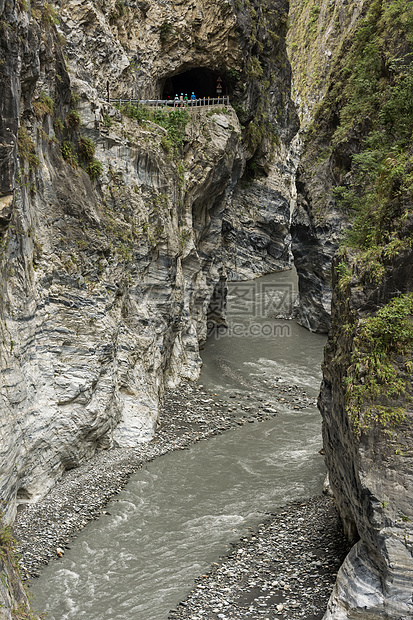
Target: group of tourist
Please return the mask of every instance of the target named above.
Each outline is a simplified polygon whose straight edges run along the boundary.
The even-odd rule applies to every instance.
[[[189,99],[187,94],[184,95],[182,92],[179,97],[177,93],[175,96],[175,101],[188,101]],[[194,101],[196,98],[194,92],[192,92],[190,98],[190,100]]]

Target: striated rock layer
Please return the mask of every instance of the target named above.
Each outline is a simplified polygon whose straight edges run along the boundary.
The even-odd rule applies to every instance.
[[[2,91],[0,95],[0,146],[1,392],[0,493],[10,522],[18,505],[39,499],[64,472],[91,457],[95,451],[116,445],[131,446],[152,436],[158,420],[158,407],[166,385],[175,385],[182,377],[197,378],[200,369],[199,344],[206,340],[208,307],[214,299],[214,321],[224,321],[224,296],[218,297],[227,277],[242,278],[289,267],[289,205],[293,191],[294,160],[282,165],[297,127],[297,118],[289,97],[290,74],[284,46],[288,4],[250,2],[248,6],[208,0],[194,2],[98,2],[73,0],[62,5],[39,1],[28,4],[0,3]],[[178,84],[214,90],[219,76],[234,106],[178,109],[171,116],[164,110],[120,111],[108,97],[165,97]],[[240,202],[253,219],[238,213]]]
[[[323,116],[323,100],[337,80],[337,63],[343,56],[368,2],[364,0],[328,0],[303,2],[292,0],[290,8],[290,27],[288,35],[288,50],[293,72],[293,96],[300,116],[302,132],[301,156],[297,179],[297,200],[292,215],[291,228],[293,257],[299,278],[299,297],[295,315],[296,320],[311,331],[328,332],[331,320],[331,265],[333,257],[348,225],[348,214],[336,208],[332,187],[341,183],[343,175],[338,169],[342,161],[348,161],[352,154],[357,151],[357,141],[342,144],[341,148],[331,149],[331,140],[338,123],[339,103],[329,116],[321,130],[311,132],[311,123],[317,115]]]
[[[413,573],[413,521],[412,449],[413,437],[412,382],[413,307],[412,252],[411,132],[412,120],[411,95],[413,10],[411,3],[372,0],[348,3],[349,26],[331,59],[321,101],[307,129],[297,179],[297,206],[292,217],[292,247],[300,280],[299,320],[311,329],[326,331],[330,325],[319,404],[323,419],[323,440],[331,487],[348,537],[354,545],[342,566],[324,618],[328,620],[406,620],[413,617],[412,581]],[[307,3],[316,25],[321,26],[325,4]],[[320,31],[320,50],[327,34]],[[345,3],[329,3],[332,11]],[[332,288],[331,321],[328,314]]]

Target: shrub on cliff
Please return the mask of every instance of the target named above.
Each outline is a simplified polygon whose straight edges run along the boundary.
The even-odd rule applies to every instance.
[[[17,553],[15,547],[15,543],[10,526],[6,525],[2,522],[2,514],[0,514],[0,578],[2,582],[2,597],[5,602],[5,606],[0,605],[6,612],[10,611],[11,617],[16,620],[40,620],[45,618],[44,614],[39,615],[33,612],[30,608],[26,591],[22,583]],[[4,593],[7,593],[5,598]]]
[[[167,130],[167,141],[164,140],[165,150],[170,151],[176,151],[181,147],[184,141],[186,126],[190,119],[190,114],[186,109],[176,108],[171,110],[160,108],[154,110],[142,105],[136,105],[126,103],[116,106],[125,115],[141,124],[150,121],[162,127]]]
[[[335,71],[335,80],[317,114],[307,140],[319,143],[320,150],[330,140],[332,148],[328,153],[337,184],[333,191],[334,203],[345,212],[351,221],[351,226],[345,238],[337,271],[339,296],[344,299],[354,278],[370,292],[380,285],[388,292],[385,304],[371,303],[357,324],[355,316],[347,325],[335,325],[336,337],[351,343],[351,362],[346,371],[346,406],[353,430],[357,436],[374,426],[390,433],[406,419],[406,401],[410,400],[411,387],[413,332],[413,299],[411,279],[389,289],[385,287],[395,261],[410,256],[413,245],[412,223],[413,217],[413,3],[402,0],[372,0],[340,59]]]
[[[374,424],[387,431],[391,431],[407,418],[404,408],[398,405],[399,397],[410,400],[409,393],[413,368],[412,356],[413,338],[413,292],[393,299],[387,304],[378,310],[377,314],[362,320],[353,342],[352,363],[347,372],[346,387],[347,406],[354,432],[358,435],[367,430]]]
[[[29,165],[34,168],[38,167],[40,162],[38,157],[36,154],[36,147],[34,142],[28,133],[27,129],[21,125],[18,132],[18,138],[17,142],[18,144],[19,154],[24,160],[28,161]]]
[[[394,252],[410,246],[413,241],[403,225],[407,212],[411,211],[413,200],[413,160],[411,155],[413,118],[413,70],[412,57],[413,35],[413,7],[412,2],[373,0],[365,17],[361,22],[348,53],[342,63],[337,82],[329,96],[329,100],[340,107],[339,123],[332,140],[334,148],[351,137],[356,137],[359,144],[358,151],[351,156],[351,173],[348,177],[348,184],[335,189],[336,203],[346,209],[350,208],[353,225],[345,243],[363,251],[370,250],[370,256],[361,260],[367,267],[371,260],[381,261],[381,251],[391,244],[387,252]],[[372,248],[378,250],[375,257],[371,252]]]

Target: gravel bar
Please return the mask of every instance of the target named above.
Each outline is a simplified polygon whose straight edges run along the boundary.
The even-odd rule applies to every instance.
[[[165,395],[160,425],[152,441],[133,447],[99,452],[86,463],[65,473],[62,478],[42,500],[19,510],[13,529],[21,558],[19,562],[24,580],[38,576],[42,566],[64,555],[72,540],[89,522],[104,514],[106,503],[121,491],[133,473],[155,458],[173,450],[185,449],[196,442],[246,424],[269,419],[277,415],[277,402],[301,410],[314,402],[302,389],[276,380],[272,402],[252,398],[248,405],[235,390],[226,403],[197,383],[185,382]],[[348,550],[332,500],[326,497],[317,497],[304,502],[291,504],[235,545],[232,553],[214,566],[211,572],[196,579],[196,587],[177,609],[170,612],[170,619],[204,620],[249,618],[294,620],[299,617],[308,620],[321,619],[339,566]]]
[[[23,580],[38,576],[41,566],[49,563],[52,558],[61,557],[70,543],[70,539],[90,521],[96,519],[105,512],[106,503],[122,490],[133,473],[152,460],[172,450],[185,449],[194,443],[245,424],[269,419],[277,415],[277,410],[267,402],[259,402],[253,407],[238,403],[237,394],[233,393],[228,403],[218,399],[217,395],[206,391],[201,385],[191,382],[183,382],[179,387],[166,393],[161,418],[161,424],[151,442],[139,444],[133,448],[123,448],[101,451],[86,463],[65,473],[62,478],[43,499],[35,504],[28,504],[19,511],[13,527],[13,532],[18,544],[17,549],[21,557],[19,562]],[[294,406],[305,407],[308,403],[302,392],[285,387],[280,387],[281,393],[285,391]]]
[[[186,599],[169,616],[169,620],[228,620],[243,619],[270,620],[274,619],[295,620],[322,620],[338,569],[349,549],[333,501],[330,497],[320,496],[301,502],[290,503],[273,517],[233,545],[233,550],[207,573],[196,579],[194,588]]]

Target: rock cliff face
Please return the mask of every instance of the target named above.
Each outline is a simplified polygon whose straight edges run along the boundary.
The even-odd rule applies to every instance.
[[[297,155],[295,146],[290,144],[288,149],[282,146],[279,149],[279,161],[270,167],[268,175],[254,179],[244,178],[234,191],[228,208],[224,211],[222,228],[223,242],[223,254],[229,281],[252,279],[270,272],[283,270],[290,266],[291,258],[290,217],[292,199],[295,195],[295,173],[297,166]]]
[[[351,37],[366,4],[365,0],[324,0],[318,3],[314,0],[304,3],[292,0],[290,11],[291,26],[288,35],[288,49],[293,71],[293,96],[299,112],[304,139],[297,181],[297,202],[292,214],[291,231],[294,260],[299,278],[299,298],[295,318],[308,329],[318,332],[327,332],[330,326],[331,302],[331,262],[347,225],[347,214],[336,209],[331,187],[341,184],[337,173],[337,163],[342,159],[349,160],[355,145],[343,145],[342,152],[337,149],[332,153],[331,142],[338,120],[332,114],[329,121],[320,132],[312,131],[306,139],[305,134],[319,106],[321,115],[323,99],[336,78],[335,70],[338,60],[345,52],[345,48]]]
[[[412,374],[413,316],[412,245],[411,138],[412,107],[405,102],[411,101],[411,31],[413,16],[411,5],[399,2],[390,3],[373,0],[362,4],[349,3],[349,9],[358,12],[358,18],[349,20],[351,29],[342,41],[323,85],[324,95],[307,129],[297,182],[298,198],[292,224],[293,249],[300,277],[301,297],[300,320],[311,329],[326,329],[330,322],[328,316],[330,277],[333,289],[331,326],[323,369],[324,378],[319,403],[323,419],[323,437],[330,482],[347,534],[355,544],[341,568],[324,620],[382,619],[405,620],[413,616],[412,583],[413,570],[412,525]],[[337,252],[340,239],[343,247]]]
[[[165,387],[185,377],[196,378],[200,370],[199,345],[205,340],[209,304],[229,275],[235,279],[290,267],[288,224],[294,162],[285,167],[283,162],[298,123],[289,95],[289,72],[284,43],[288,5],[281,0],[277,4],[214,2],[73,2],[0,3],[2,92],[0,96],[1,242],[1,494],[10,521],[18,505],[41,497],[62,473],[90,457],[95,451],[115,445],[131,445],[150,438],[158,421],[158,406]],[[178,89],[197,90],[197,96],[212,96],[219,76],[234,106],[163,110],[135,109],[106,99],[116,97],[165,98]],[[259,253],[258,268],[251,258]]]
[[[387,270],[380,287],[369,285],[355,273],[347,287],[342,289],[336,277],[333,299],[332,332],[326,350],[323,371],[324,378],[319,403],[323,419],[323,437],[330,482],[346,532],[350,540],[357,541],[342,566],[324,620],[363,618],[408,620],[413,615],[413,604],[411,588],[413,576],[412,446],[413,442],[413,419],[411,379],[408,361],[411,357],[411,345],[406,357],[402,356],[402,341],[397,344],[399,350],[393,363],[399,377],[409,382],[405,395],[381,395],[370,401],[370,397],[364,397],[361,421],[362,429],[358,430],[359,421],[350,407],[352,394],[357,385],[349,393],[344,390],[354,367],[360,333],[374,307],[384,308],[394,297],[395,288],[402,293],[413,291],[412,252],[402,254]],[[390,404],[404,411],[393,426]],[[361,386],[368,385],[368,369],[361,370]],[[365,353],[364,364],[375,364],[374,358]],[[375,377],[380,381],[378,368],[374,368]],[[410,217],[409,228],[413,233],[413,222]],[[398,318],[393,315],[392,320],[397,323]],[[379,408],[387,405],[388,411]]]

